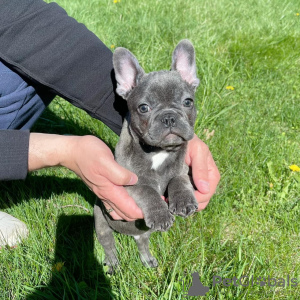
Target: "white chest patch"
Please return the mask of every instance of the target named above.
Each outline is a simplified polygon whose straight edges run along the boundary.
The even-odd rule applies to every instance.
[[[169,155],[166,151],[162,151],[158,153],[154,155],[153,154],[152,161],[152,168],[153,170],[157,170],[157,169],[165,160],[168,156]]]

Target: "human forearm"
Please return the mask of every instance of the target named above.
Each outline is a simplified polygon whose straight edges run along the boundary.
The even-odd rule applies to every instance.
[[[28,171],[36,170],[47,167],[59,166],[59,165],[63,166],[67,164],[67,158],[71,159],[72,151],[76,142],[80,137],[74,136],[65,136],[52,134],[32,133],[31,132],[29,140],[28,163]]]

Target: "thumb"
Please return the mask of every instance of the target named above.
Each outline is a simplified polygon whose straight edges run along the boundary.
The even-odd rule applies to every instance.
[[[108,166],[107,164],[107,173],[105,177],[114,184],[117,185],[121,186],[128,185],[133,185],[137,183],[138,179],[137,175],[123,167],[118,164],[115,160],[111,160],[109,164]]]
[[[210,192],[210,186],[208,178],[208,170],[207,157],[206,155],[202,155],[196,159],[192,160],[192,166],[191,164],[192,170],[192,175],[194,183],[196,186],[198,191],[203,194],[206,194]]]

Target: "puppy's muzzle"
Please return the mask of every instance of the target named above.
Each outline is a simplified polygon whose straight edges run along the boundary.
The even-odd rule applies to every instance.
[[[176,125],[176,118],[175,114],[170,113],[166,113],[168,114],[165,114],[161,120],[161,121],[164,125],[166,128],[175,127]]]

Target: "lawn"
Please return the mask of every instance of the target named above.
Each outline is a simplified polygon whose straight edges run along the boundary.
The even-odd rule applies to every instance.
[[[112,51],[119,46],[127,47],[136,55],[146,72],[170,68],[172,50],[180,39],[187,38],[193,42],[197,56],[198,76],[202,80],[197,92],[198,117],[195,127],[196,134],[208,144],[222,176],[217,192],[206,209],[187,219],[177,218],[172,228],[167,233],[154,233],[151,237],[151,250],[160,264],[156,270],[142,267],[134,240],[128,236],[115,235],[121,263],[120,271],[114,276],[107,276],[102,264],[104,253],[95,236],[92,217],[94,196],[73,173],[63,168],[46,169],[29,174],[25,181],[0,183],[0,208],[24,221],[30,229],[30,236],[16,249],[3,249],[0,253],[0,299],[184,299],[183,278],[186,290],[190,285],[193,272],[198,272],[202,283],[211,289],[204,297],[191,297],[187,299],[300,299],[300,228],[299,224],[300,198],[300,173],[290,170],[289,165],[300,165],[300,90],[299,86],[300,66],[300,3],[295,0],[202,0],[155,0],[151,1],[123,0],[115,2],[111,0],[56,0],[58,4],[65,8],[70,15],[83,23],[101,39]],[[110,129],[57,96],[31,131],[65,134],[93,134],[102,139],[113,149],[118,138]],[[213,276],[232,279],[247,276],[255,279],[247,288],[239,284],[213,284]],[[289,276],[297,279],[297,286],[283,282]],[[207,139],[207,130],[215,134]],[[274,282],[270,278],[276,278],[276,286],[268,286]]]

